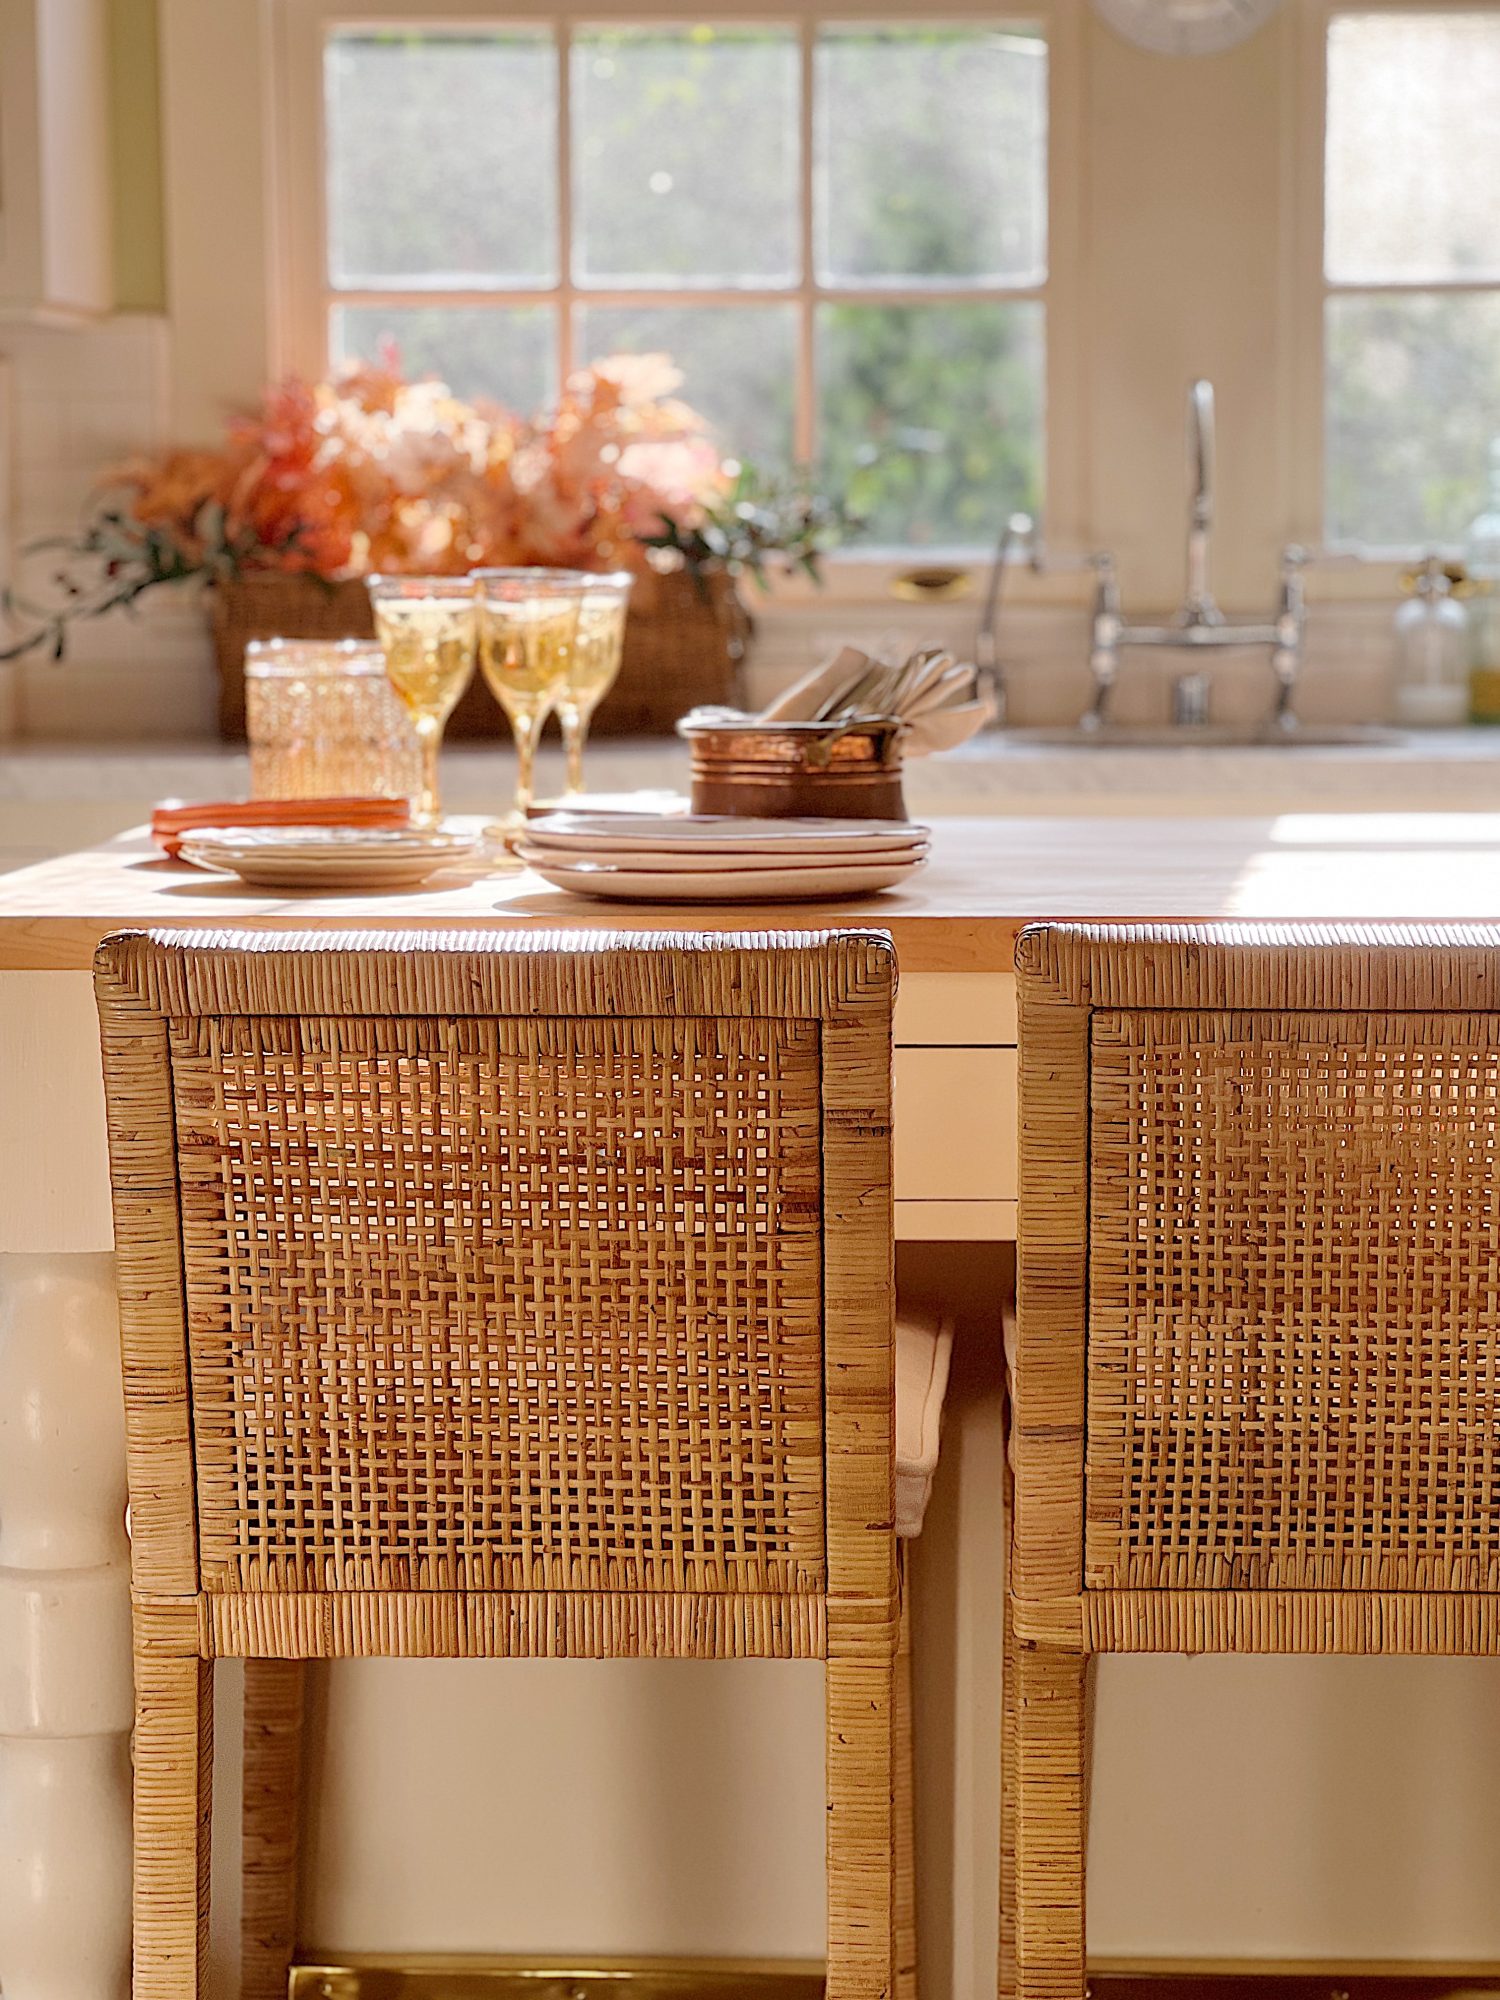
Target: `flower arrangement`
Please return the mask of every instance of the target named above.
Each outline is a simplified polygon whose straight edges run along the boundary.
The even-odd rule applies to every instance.
[[[762,578],[773,529],[746,530],[744,474],[717,449],[702,418],[676,395],[682,378],[666,355],[615,356],[573,375],[553,412],[528,421],[496,406],[462,401],[438,380],[406,381],[393,362],[358,366],[316,385],[294,378],[266,392],[259,410],[233,421],[219,450],[172,449],[134,460],[108,475],[80,532],[36,545],[57,554],[48,604],[8,591],[4,610],[24,629],[0,659],[46,644],[60,657],[72,622],[130,604],[162,584],[197,577],[222,582],[264,572],[306,574],[332,583],[374,572],[462,573],[481,565],[537,564],[594,568],[630,564],[747,567]],[[807,565],[813,544],[784,516],[786,562]],[[818,546],[830,526],[817,502]]]

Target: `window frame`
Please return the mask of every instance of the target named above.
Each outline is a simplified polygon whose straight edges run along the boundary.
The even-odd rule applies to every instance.
[[[548,306],[559,314],[562,372],[573,366],[573,313],[576,305],[796,307],[795,451],[809,458],[813,441],[816,312],[823,301],[898,305],[942,300],[1041,301],[1044,317],[1042,492],[1049,533],[1064,543],[1078,536],[1082,479],[1078,410],[1079,63],[1076,10],[1061,0],[1006,7],[1003,0],[944,0],[930,15],[944,24],[1035,28],[1048,43],[1047,260],[1042,282],[1027,287],[958,284],[829,286],[818,283],[812,223],[813,66],[818,23],[872,24],[928,19],[920,0],[751,0],[731,11],[735,24],[792,27],[799,37],[801,72],[801,272],[792,286],[618,288],[575,285],[569,259],[571,134],[568,90],[560,90],[557,170],[562,196],[557,283],[476,291],[423,290],[411,303]],[[326,366],[329,303],[388,302],[390,290],[334,291],[326,278],[326,188],[322,48],[330,31],[410,24],[459,31],[484,23],[549,31],[557,38],[560,79],[565,79],[569,36],[574,27],[605,24],[669,26],[732,10],[697,0],[607,0],[581,6],[533,0],[511,12],[493,0],[280,0],[272,25],[275,121],[271,199],[276,282],[271,335],[277,370],[316,375]],[[938,561],[951,551],[925,546],[918,551],[847,551],[828,562],[822,600],[878,595],[913,560]],[[1076,578],[1038,578],[1025,594],[1040,599],[1076,600]],[[776,593],[795,603],[805,591],[789,578]]]
[[[1329,542],[1326,504],[1328,359],[1326,337],[1326,306],[1329,298],[1387,293],[1500,292],[1500,283],[1382,281],[1331,281],[1326,273],[1324,234],[1329,29],[1338,16],[1500,12],[1497,0],[1314,0],[1302,9],[1295,45],[1296,147],[1289,253],[1295,271],[1288,287],[1295,365],[1290,386],[1297,443],[1293,474],[1296,538],[1326,560],[1322,593],[1339,599],[1387,599],[1400,594],[1402,574],[1433,545],[1376,545]],[[1462,549],[1457,539],[1435,550],[1446,558],[1457,559]]]

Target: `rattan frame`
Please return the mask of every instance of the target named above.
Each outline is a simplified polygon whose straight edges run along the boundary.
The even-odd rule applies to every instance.
[[[245,1805],[250,1875],[245,1912],[247,1991],[283,1991],[292,1924],[299,1674],[275,1663],[347,1655],[674,1657],[822,1657],[827,1669],[828,1992],[836,2000],[887,2000],[894,1982],[894,1682],[899,1610],[894,1530],[893,1256],[890,1097],[894,951],[883,933],[778,935],[498,935],[478,941],[443,933],[357,936],[129,933],[105,940],[96,959],[116,1232],[132,1518],[132,1581],[137,1685],[134,1992],[137,2000],[183,2000],[202,1991],[207,1937],[213,1659],[246,1657],[252,1774]],[[692,1019],[814,1023],[818,1047],[821,1247],[823,1586],[791,1594],[617,1590],[205,1589],[199,1545],[172,1036],[187,1024],[272,1018],[318,1022]]]
[[[1109,1587],[1121,1499],[1110,1431],[1118,1385],[1101,1372],[1100,1409],[1089,1398],[1091,1347],[1107,1335],[1096,1274],[1113,1189],[1135,1164],[1120,1153],[1120,1118],[1101,1139],[1100,1117],[1124,1102],[1115,1049],[1175,1035],[1198,1050],[1220,1038],[1246,1047],[1423,1040],[1429,1050],[1492,1053],[1500,1037],[1500,927],[1042,926],[1025,930],[1017,946],[1020,1016],[1020,1156],[1017,1349],[1011,1392],[1012,1463],[1003,1702],[1001,1993],[1031,2000],[1081,2000],[1085,1990],[1085,1849],[1087,1825],[1087,1661],[1100,1651],[1500,1654],[1500,1594],[1471,1586],[1474,1565],[1403,1559],[1402,1587],[1204,1587],[1173,1587],[1172,1569],[1207,1572],[1211,1557],[1139,1558],[1149,1587]],[[1256,1105],[1277,1158],[1298,1154],[1311,1126],[1297,1122],[1294,1090]],[[1479,1107],[1447,1109],[1440,1091],[1423,1108],[1428,1119],[1500,1124],[1500,1092],[1486,1072]],[[1244,1253],[1248,1224],[1236,1240],[1193,1239],[1205,1260]],[[1231,1474],[1228,1415],[1201,1447]],[[1199,1366],[1194,1383],[1225,1383],[1228,1373],[1213,1355]],[[1295,1550],[1275,1556],[1288,1576],[1317,1566]],[[1397,1567],[1389,1554],[1363,1560],[1377,1580]],[[1439,1385],[1412,1374],[1406,1393],[1434,1397]],[[1337,1552],[1317,1558],[1331,1572],[1360,1562]],[[1184,1537],[1208,1543],[1208,1528],[1190,1518]],[[1315,1259],[1320,1240],[1297,1238]]]

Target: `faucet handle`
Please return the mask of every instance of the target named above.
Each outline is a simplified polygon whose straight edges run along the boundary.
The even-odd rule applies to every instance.
[[[1189,448],[1192,483],[1191,516],[1194,525],[1205,530],[1212,526],[1215,473],[1215,397],[1213,383],[1204,377],[1192,381],[1189,392]]]
[[[1121,600],[1118,576],[1112,552],[1102,550],[1091,553],[1087,559],[1087,566],[1095,576],[1094,617],[1108,616],[1118,619],[1121,609]]]

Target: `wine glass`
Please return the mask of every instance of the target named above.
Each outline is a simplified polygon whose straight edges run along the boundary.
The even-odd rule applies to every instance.
[[[544,722],[571,669],[583,599],[592,578],[583,572],[528,567],[478,570],[473,575],[478,596],[480,668],[487,684],[510,720],[518,761],[513,807],[506,825],[509,831],[523,823],[532,799],[535,748]]]
[[[472,585],[467,577],[372,575],[367,582],[387,675],[412,720],[421,753],[421,786],[412,815],[414,825],[436,826],[441,814],[438,774],[439,755],[445,724],[473,674],[476,656],[477,614]]]
[[[583,573],[586,583],[580,606],[577,636],[570,665],[555,701],[563,736],[567,762],[566,794],[572,798],[584,793],[583,754],[592,714],[617,677],[620,669],[629,595],[633,579],[629,571],[596,574]]]

